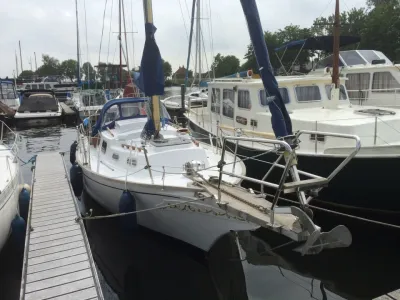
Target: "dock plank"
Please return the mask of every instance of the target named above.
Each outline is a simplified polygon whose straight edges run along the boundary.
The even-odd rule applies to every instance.
[[[42,153],[37,156],[33,182],[30,209],[30,215],[25,246],[24,263],[21,285],[21,300],[57,299],[61,300],[76,299],[103,299],[101,288],[82,221],[76,221],[79,214],[75,201],[75,197],[71,189],[62,156],[58,153]]]

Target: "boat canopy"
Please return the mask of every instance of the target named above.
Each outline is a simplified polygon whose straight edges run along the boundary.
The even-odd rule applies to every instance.
[[[147,114],[145,108],[145,101],[149,100],[146,98],[121,98],[108,101],[103,107],[98,118],[96,123],[92,131],[92,136],[94,136],[100,131],[106,130],[108,128],[113,128],[115,125],[115,121],[127,119],[138,118],[147,118]]]
[[[58,103],[55,97],[54,92],[46,90],[38,90],[34,91],[30,90],[29,92],[26,91],[21,93],[22,102],[17,111],[22,113],[27,111],[30,112],[57,112],[59,109]]]
[[[274,49],[276,53],[277,52],[283,49],[294,49],[315,50],[319,50],[332,52],[333,48],[333,44],[334,36],[318,36],[316,37],[312,37],[305,39],[297,40],[288,42]],[[352,36],[340,36],[340,47],[342,47],[358,43],[361,41],[360,37]]]

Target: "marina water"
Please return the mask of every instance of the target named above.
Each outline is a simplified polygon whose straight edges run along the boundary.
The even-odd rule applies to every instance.
[[[105,299],[270,299],[372,299],[386,293],[400,288],[399,272],[400,258],[398,251],[400,241],[392,231],[357,223],[363,233],[362,238],[355,238],[350,248],[327,250],[315,256],[302,256],[293,250],[293,245],[284,245],[279,235],[262,230],[252,233],[247,232],[225,236],[215,244],[209,253],[205,253],[191,246],[163,235],[141,228],[129,235],[120,231],[118,218],[85,221],[87,232],[94,258],[100,273]],[[67,152],[71,144],[76,138],[76,129],[72,127],[57,126],[53,127],[29,129],[18,132],[22,138],[19,144],[23,177],[25,182],[30,184],[32,175],[31,164],[24,164],[35,154],[46,151]],[[0,299],[18,299],[20,285],[22,262],[22,255],[9,240],[0,254]],[[103,215],[108,213],[86,195],[85,200],[86,209],[93,209],[93,215]],[[180,89],[172,88],[165,96],[178,93]],[[64,160],[69,164],[68,152]],[[325,218],[320,213],[317,218]]]

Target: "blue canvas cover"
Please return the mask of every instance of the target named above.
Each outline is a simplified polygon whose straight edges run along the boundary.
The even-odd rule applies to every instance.
[[[278,84],[275,78],[269,57],[268,50],[266,45],[257,7],[255,0],[241,0],[241,4],[247,21],[249,32],[254,50],[261,78],[266,92],[269,109],[272,115],[271,120],[272,126],[274,133],[277,138],[286,136],[292,134],[292,126],[291,121],[278,88]]]

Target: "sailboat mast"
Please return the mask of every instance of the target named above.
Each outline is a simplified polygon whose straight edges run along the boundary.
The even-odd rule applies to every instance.
[[[194,20],[194,16],[196,4],[196,0],[193,0],[192,4],[191,23],[190,31],[189,42],[188,52],[186,69],[185,78],[185,87],[187,87],[188,80],[189,68],[191,53],[192,40],[193,32]]]
[[[339,4],[339,0],[336,0],[335,14],[334,27],[334,31],[333,52],[333,65],[332,80],[332,84],[334,84],[336,89],[339,88],[339,58],[340,28],[340,17]]]
[[[15,50],[15,58],[16,68],[17,78],[19,76],[18,61],[17,54]]]
[[[23,66],[22,57],[21,44],[19,40],[19,46],[20,58],[21,72],[23,72]]]
[[[120,57],[120,88],[122,88],[122,4],[121,0],[119,0],[119,39]]]
[[[199,73],[198,74],[199,86],[200,88],[201,76],[202,72],[201,67],[201,35],[200,10],[200,0],[197,0],[197,35],[198,35],[197,39],[197,43],[198,51],[197,50],[198,56],[198,63],[199,67],[198,69]]]
[[[80,77],[81,79],[80,72],[80,52],[79,35],[79,31],[78,14],[78,9],[77,0],[75,0],[76,10],[76,22],[77,40],[77,81],[79,85],[80,83]]]

